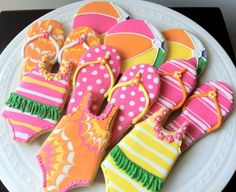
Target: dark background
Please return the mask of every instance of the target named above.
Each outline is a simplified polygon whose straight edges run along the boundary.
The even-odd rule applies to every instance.
[[[222,13],[219,8],[205,8],[198,7],[194,8],[172,8],[175,10],[185,15],[190,18],[196,22],[208,31],[222,46],[228,54],[235,65],[236,61],[230,40],[228,34]],[[0,54],[8,44],[19,32],[36,19],[43,15],[47,13],[52,10],[30,10],[26,11],[2,11],[0,14]],[[224,192],[232,192],[236,191],[236,189],[233,184],[236,183],[236,175],[234,174],[230,181],[223,191]],[[0,192],[8,192],[4,185],[0,182]]]

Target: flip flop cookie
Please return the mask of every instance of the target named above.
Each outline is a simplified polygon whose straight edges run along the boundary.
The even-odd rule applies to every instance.
[[[129,18],[129,15],[120,7],[114,3],[113,2],[101,1],[93,1],[83,5],[83,6],[79,8],[75,16],[73,23],[73,29],[75,29],[82,26],[87,26],[93,29],[100,34],[104,34],[105,33],[116,24]]]
[[[11,93],[10,96],[6,102],[7,106],[4,110],[3,115],[8,121],[12,129],[13,139],[16,141],[24,143],[32,141],[33,139],[47,131],[52,130],[61,116],[68,93],[69,86],[70,72],[70,65],[61,65],[58,73],[49,73],[46,69],[46,64],[49,60],[49,57],[43,56],[43,62],[41,62],[37,65],[29,72],[23,76],[15,92]]]
[[[88,27],[82,27],[77,28],[71,31],[66,39],[64,44],[60,52],[58,57],[58,61],[61,65],[61,63],[72,63],[73,66],[72,73],[73,74],[84,52],[88,50],[90,47],[102,44],[101,40],[98,34],[92,29]]]
[[[125,72],[122,76],[119,81],[110,91],[108,95],[108,102],[113,103],[120,107],[120,111],[119,111],[113,127],[112,132],[110,144],[112,146],[119,140],[130,127],[141,119],[148,111],[148,110],[152,105],[159,95],[160,89],[160,81],[159,76],[155,68],[147,64],[141,64],[134,66]]]
[[[220,128],[223,122],[229,115],[233,108],[233,93],[230,87],[226,83],[219,81],[211,82],[200,85],[196,90],[193,95],[189,97],[184,106],[180,115],[170,123],[168,125],[166,128],[170,130],[176,130],[179,125],[184,121],[189,123],[189,128],[183,141],[183,145],[181,146],[181,150],[184,151],[193,145],[193,144],[204,136]]]
[[[53,65],[57,62],[57,58],[61,47],[63,46],[64,42],[64,30],[62,26],[58,21],[54,20],[41,20],[43,21],[38,21],[34,23],[33,24],[29,29],[27,35],[27,39],[23,45],[21,54],[23,59],[24,59],[23,64],[22,75],[32,70],[38,63],[42,61],[42,58],[47,54],[50,58],[49,62],[47,64],[47,69],[50,71]]]
[[[109,46],[103,45],[99,45],[92,47],[84,53],[75,72],[73,79],[73,89],[70,101],[67,110],[67,114],[68,114],[74,111],[80,102],[86,92],[89,91],[93,93],[95,97],[96,101],[94,101],[91,111],[96,114],[98,113],[102,103],[104,99],[107,95],[108,91],[113,87],[120,72],[121,59],[119,54],[117,50]]]
[[[139,63],[144,63],[152,65],[155,67],[159,67],[159,65],[163,62],[165,57],[166,51],[165,41],[161,33],[151,24],[144,20],[126,20],[116,25],[107,32],[104,38],[104,44],[109,45],[117,49],[121,55],[122,59],[122,67],[121,71],[122,73],[131,67]]]
[[[91,185],[95,177],[107,147],[110,136],[113,120],[119,108],[111,104],[107,105],[103,113],[98,116],[93,115],[89,110],[93,100],[92,97],[92,93],[88,92],[84,96],[76,110],[72,113],[63,117],[56,127],[43,144],[37,154],[37,159],[43,174],[43,188],[45,192],[67,192],[77,187],[83,187]]]
[[[119,191],[128,191],[156,192],[160,191],[166,180],[168,175],[181,153],[180,146],[188,125],[184,123],[181,126],[177,131],[171,132],[162,128],[162,123],[168,113],[168,108],[163,107],[147,119],[135,125],[133,129],[112,149],[101,165],[105,177],[106,185],[106,191],[112,192]]]
[[[160,94],[157,100],[151,107],[144,119],[151,115],[157,111],[162,107],[165,107],[169,109],[169,113],[170,113],[179,109],[182,107],[188,96],[192,91],[195,87],[197,83],[197,64],[195,59],[185,60],[179,59],[175,59],[177,60],[171,60],[166,62],[162,64],[158,70],[158,72],[160,76],[160,84],[161,82]]]
[[[202,43],[196,36],[189,32],[185,30],[181,29],[169,29],[167,30],[162,32],[163,35],[166,40],[167,45],[168,53],[166,57],[166,60],[177,59],[187,59],[196,58],[197,60],[197,69],[198,75],[202,74],[206,66],[207,58],[206,50]]]

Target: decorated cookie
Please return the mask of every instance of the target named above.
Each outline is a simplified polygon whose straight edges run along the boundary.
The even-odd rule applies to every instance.
[[[197,64],[195,58],[188,60],[177,59],[168,61],[162,64],[158,70],[159,76],[160,74],[160,79],[161,85],[160,94],[157,100],[152,106],[145,117],[146,118],[154,113],[164,106],[168,108],[170,113],[182,107],[188,96],[191,93],[195,86],[197,82]]]
[[[166,40],[168,49],[168,53],[166,57],[166,60],[177,59],[185,59],[196,58],[197,60],[197,67],[198,75],[202,74],[205,68],[206,64],[207,56],[206,51],[203,45],[199,39],[194,35],[187,31],[182,29],[169,29],[163,32],[162,32]]]
[[[66,63],[70,62],[73,66],[72,73],[74,72],[78,64],[78,63],[82,56],[84,52],[93,46],[99,45],[102,43],[100,38],[98,34],[92,29],[87,27],[80,27],[70,32],[61,50],[60,51],[58,58],[58,62],[61,63]]]
[[[6,103],[8,105],[4,110],[3,115],[8,121],[12,129],[13,135],[13,140],[20,142],[27,142],[31,141],[39,135],[54,128],[57,122],[61,116],[68,93],[70,74],[70,65],[61,65],[58,73],[53,74],[49,73],[46,69],[46,59],[49,60],[49,58],[43,57],[44,62],[41,62],[32,69],[32,71],[24,75],[21,80],[15,92],[12,93]]]
[[[112,146],[117,142],[132,125],[136,123],[147,113],[149,109],[157,98],[158,98],[160,89],[160,81],[159,76],[155,68],[147,64],[141,64],[134,66],[125,72],[120,79],[120,80],[110,91],[108,97],[108,101],[117,105],[121,109],[118,113],[117,117],[112,130],[112,134],[110,144]]]
[[[104,99],[107,95],[108,91],[113,87],[120,72],[120,68],[121,62],[120,56],[116,49],[109,46],[103,45],[99,45],[92,47],[84,53],[75,72],[73,79],[73,89],[70,101],[67,109],[67,113],[70,113],[74,111],[87,91],[91,91],[94,95],[96,100],[94,102],[92,106],[91,111],[96,114],[98,113],[102,103]]]
[[[127,19],[128,19],[129,15],[120,7],[114,3],[113,2],[101,1],[93,1],[83,5],[83,6],[79,8],[75,16],[73,23],[73,29],[75,29],[82,26],[87,26],[93,29],[97,32],[101,34],[105,33],[111,28],[118,23]]]
[[[113,148],[102,163],[102,169],[105,177],[106,185],[106,191],[113,192],[118,191],[127,191],[126,188],[130,191],[143,191],[159,192],[164,184],[169,173],[177,159],[181,153],[180,148],[183,137],[186,130],[187,124],[183,123],[177,131],[171,132],[164,129],[161,126],[162,121],[166,118],[166,114],[168,114],[168,111],[164,106],[147,119],[135,125],[133,129]]]
[[[47,68],[50,72],[52,65],[56,63],[60,49],[63,46],[64,42],[64,30],[62,26],[58,21],[54,20],[41,20],[43,21],[38,21],[33,24],[29,29],[27,34],[27,38],[22,48],[22,56],[24,60],[23,65],[22,73],[23,75],[28,72],[32,70],[34,66],[41,62],[43,57],[47,54],[50,58],[50,61],[48,63]]]
[[[186,102],[182,110],[182,112],[178,117],[168,124],[167,128],[170,130],[176,130],[184,121],[189,123],[189,128],[183,141],[183,145],[181,147],[182,152],[187,149],[191,146],[198,140],[207,134],[213,132],[221,127],[222,123],[232,110],[233,106],[233,93],[230,86],[223,82],[217,81],[215,82],[211,82],[203,84],[198,87],[195,92]]]
[[[165,48],[165,41],[161,33],[151,24],[144,20],[128,20],[120,23],[116,25],[107,32],[104,39],[104,44],[109,45],[117,49],[121,55],[122,61],[122,68],[121,72],[123,73],[125,71],[129,68],[139,63],[144,63],[152,65],[155,67],[159,67],[159,66],[164,60],[166,51]]]
[[[115,118],[118,108],[111,104],[107,105],[103,113],[98,116],[93,115],[89,110],[89,107],[92,106],[92,94],[88,91],[84,96],[77,108],[73,113],[64,116],[43,144],[37,155],[38,162],[43,174],[43,187],[45,192],[67,192],[74,188],[91,185],[96,175],[108,143],[110,136],[110,132],[112,125],[112,119]]]

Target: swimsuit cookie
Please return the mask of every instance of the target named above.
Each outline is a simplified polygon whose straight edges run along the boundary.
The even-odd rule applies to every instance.
[[[42,61],[42,58],[46,55],[50,57],[50,59],[46,67],[48,71],[50,71],[52,67],[57,61],[58,55],[61,47],[63,46],[65,37],[64,36],[64,30],[62,26],[58,21],[54,20],[41,20],[43,21],[38,21],[33,24],[28,30],[27,39],[22,48],[22,56],[24,60],[23,64],[22,75],[26,73],[31,71],[38,63]]]
[[[112,149],[101,165],[105,177],[106,185],[106,191],[113,192],[118,191],[125,191],[129,188],[129,191],[156,192],[160,191],[169,173],[177,159],[181,153],[180,148],[183,137],[186,130],[187,124],[182,124],[178,131],[172,132],[165,130],[161,127],[162,121],[166,118],[166,114],[168,114],[168,110],[164,107],[144,121],[135,125],[133,129]]]
[[[185,59],[187,60],[192,58],[196,58],[197,62],[197,69],[198,75],[202,74],[206,66],[207,58],[206,50],[203,45],[201,41],[194,35],[187,31],[182,29],[169,29],[167,30],[162,32],[163,35],[166,40],[167,44],[168,53],[166,57],[166,60],[177,59]]]
[[[75,16],[73,23],[73,29],[75,29],[82,26],[87,26],[93,29],[100,34],[104,34],[105,33],[116,24],[129,18],[129,15],[120,7],[114,3],[113,2],[99,1],[94,1],[92,2],[86,3],[86,4],[79,8]]]
[[[121,55],[122,61],[122,67],[121,71],[122,73],[131,67],[139,63],[144,63],[152,65],[155,67],[159,67],[164,60],[166,52],[165,45],[165,41],[161,33],[151,24],[144,20],[128,20],[117,24],[106,33],[104,40],[104,44],[109,45],[117,49]]]
[[[58,73],[53,74],[48,72],[46,69],[46,65],[44,61],[35,66],[32,70],[23,76],[15,92],[12,93],[6,103],[8,105],[4,110],[3,115],[8,121],[12,129],[13,139],[19,142],[29,142],[33,140],[33,139],[47,131],[52,130],[61,116],[68,93],[69,86],[70,72],[70,65],[61,65]]]
[[[93,115],[89,110],[93,100],[91,92],[87,92],[84,96],[81,102],[77,108],[73,113],[64,116],[43,144],[37,155],[38,162],[43,174],[43,187],[45,192],[67,192],[74,188],[79,187],[88,186],[92,184],[98,170],[109,140],[113,121],[117,112],[118,108],[111,104],[107,105],[103,113],[98,116]]]

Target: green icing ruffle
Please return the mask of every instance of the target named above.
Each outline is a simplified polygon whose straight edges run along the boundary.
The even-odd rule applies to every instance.
[[[158,177],[147,171],[138,165],[127,158],[126,156],[118,146],[116,146],[111,150],[110,155],[116,164],[117,168],[118,167],[131,177],[133,179],[134,179],[142,184],[142,186],[153,192],[161,191],[160,190],[164,184],[164,180]]]
[[[6,103],[10,107],[17,109],[18,109],[23,112],[27,112],[40,118],[43,119],[45,118],[53,120],[58,120],[62,114],[59,107],[50,106],[33,100],[27,98],[17,94],[18,93],[11,93],[9,98]]]

